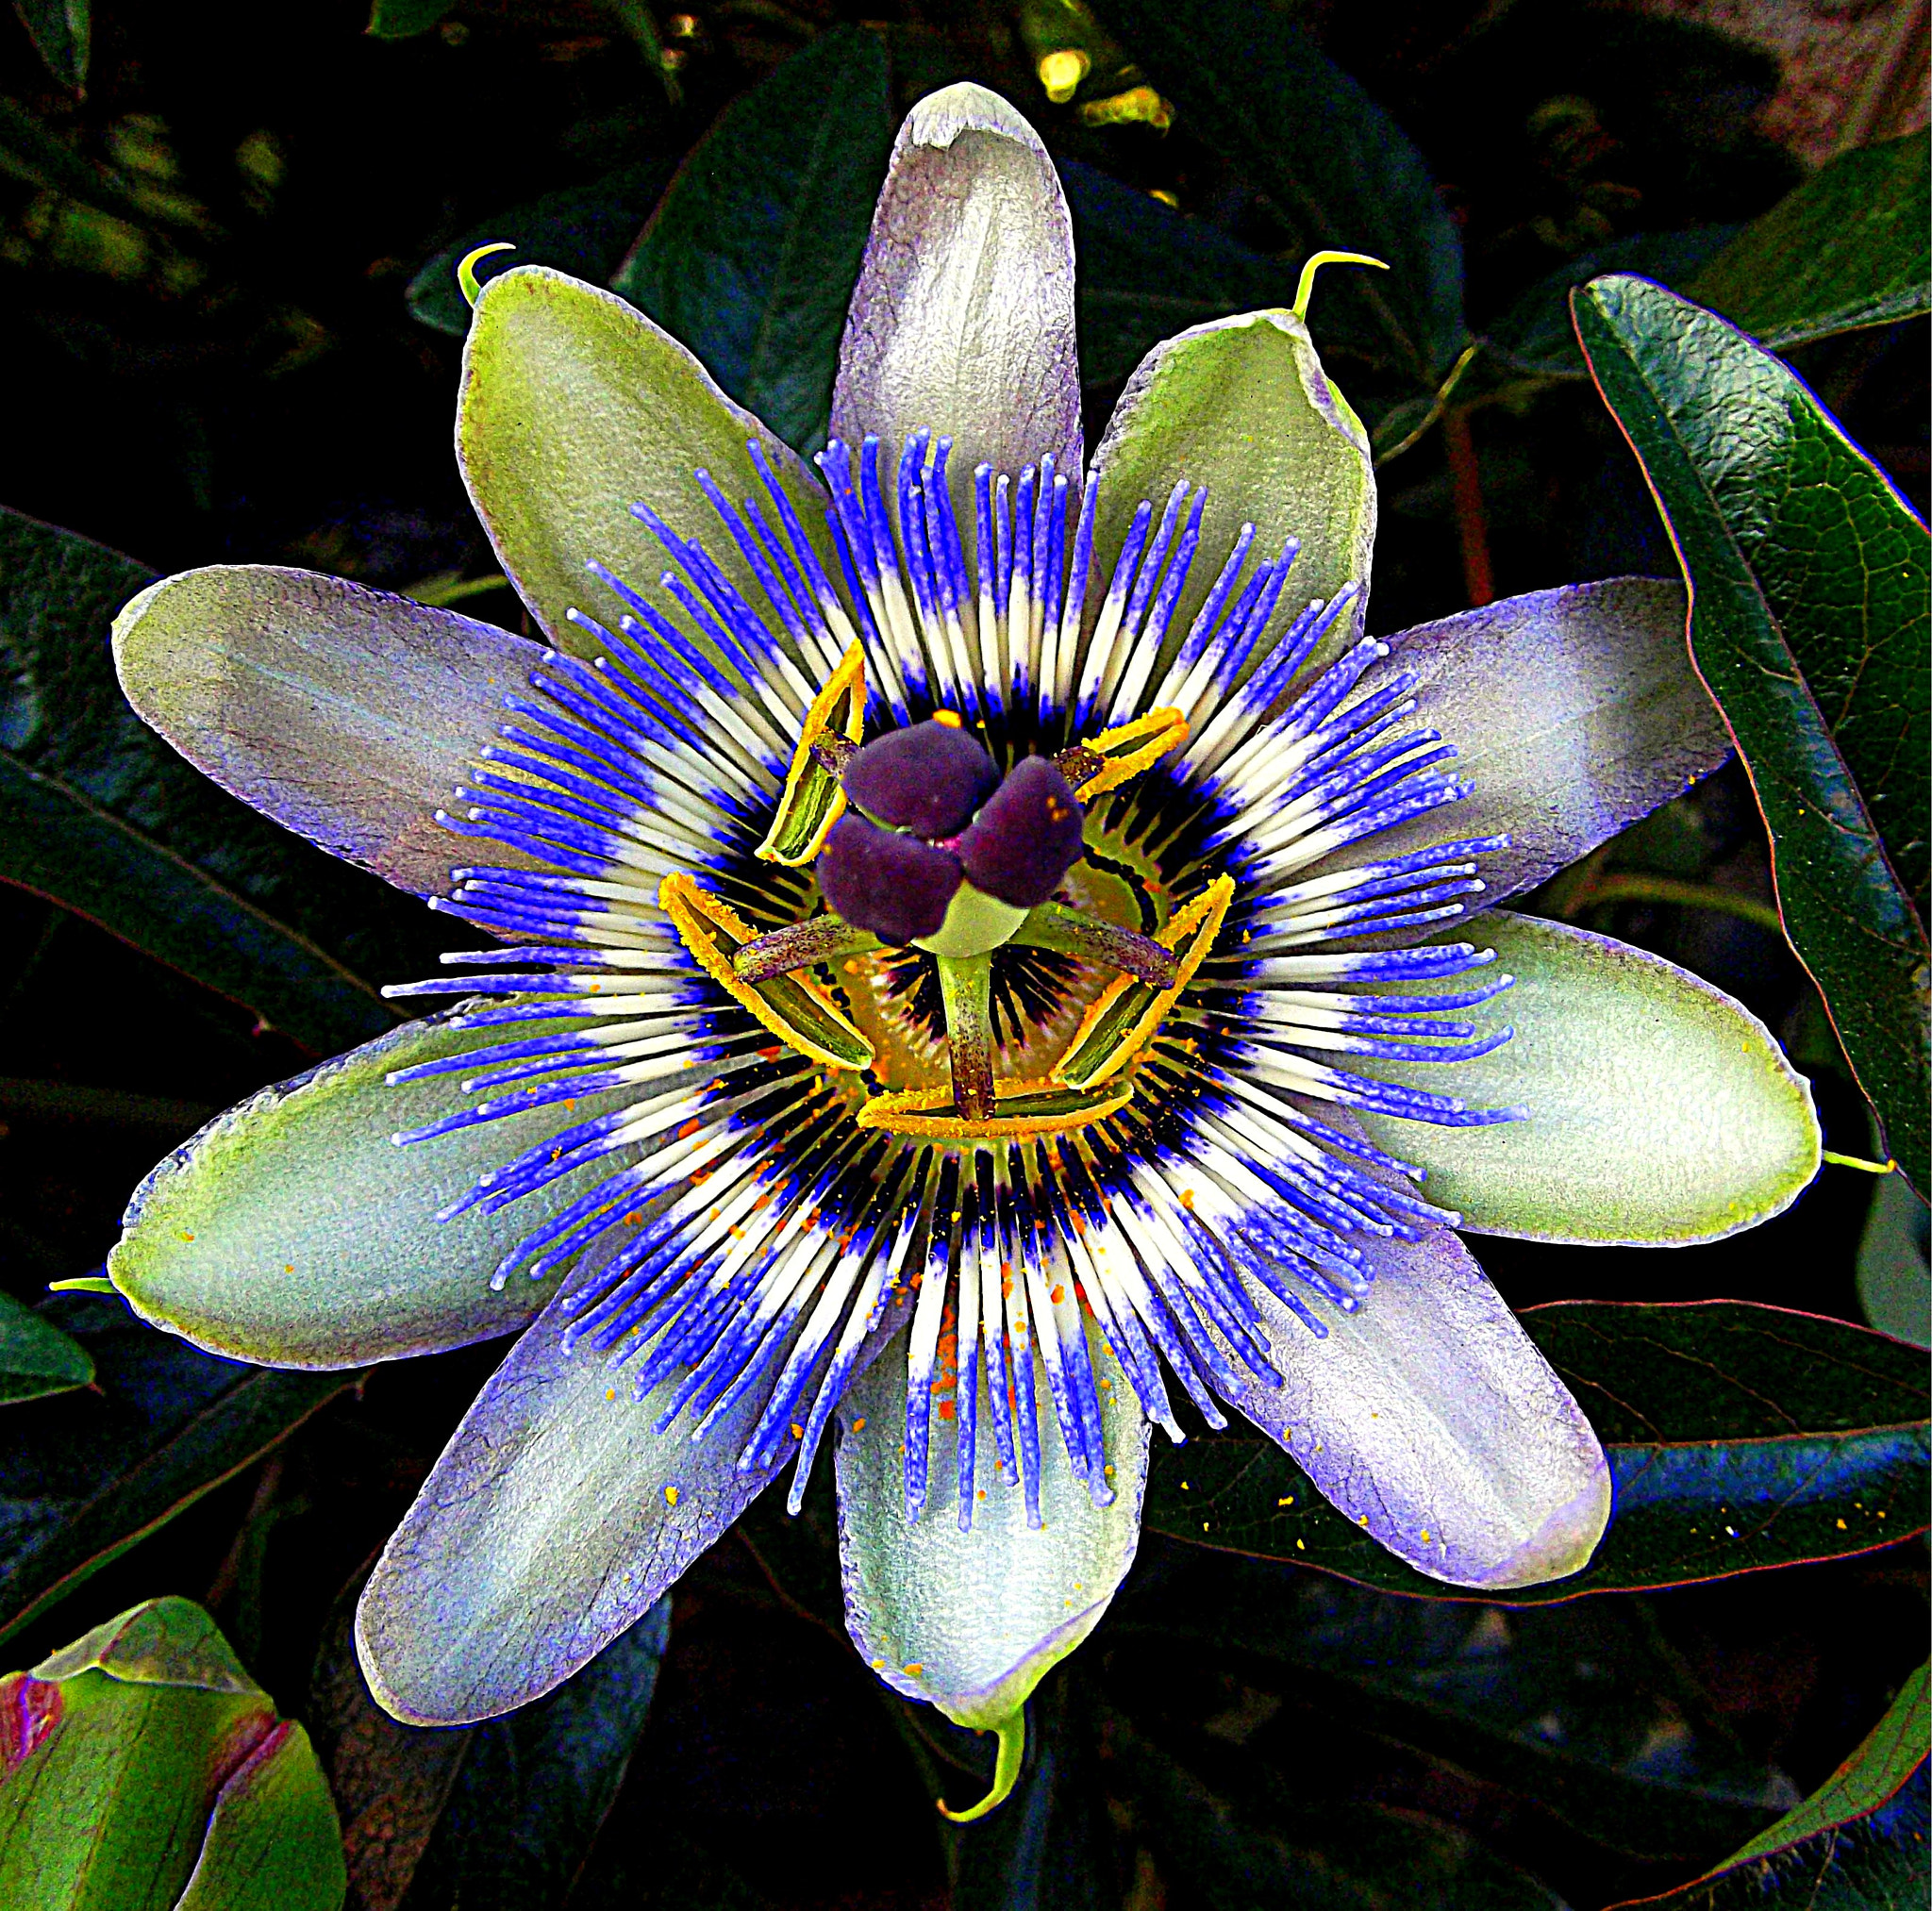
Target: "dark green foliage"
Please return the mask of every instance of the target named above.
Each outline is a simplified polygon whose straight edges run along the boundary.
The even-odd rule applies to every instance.
[[[1288,12],[1253,0],[1108,0],[1096,9],[1207,141],[1265,191],[1296,235],[1300,254],[1335,248],[1375,255],[1390,267],[1389,281],[1324,287],[1324,303],[1350,304],[1350,323],[1376,341],[1380,356],[1417,383],[1431,385],[1446,374],[1464,342],[1461,247],[1421,156],[1388,113],[1320,51],[1306,27]]]
[[[1913,136],[1845,153],[1738,236],[1688,288],[1691,296],[1730,319],[1768,347],[1783,350],[1833,333],[1890,323],[1932,308],[1932,143],[1924,130]]]
[[[1790,940],[1816,978],[1857,1077],[1882,1116],[1902,1167],[1923,1192],[1932,1168],[1926,1036],[1928,953],[1923,913],[1932,864],[1926,811],[1932,747],[1932,640],[1927,529],[1790,370],[1721,322],[1641,279],[1611,276],[1577,294],[1576,323],[1597,383],[1639,455],[1692,589],[1691,654],[1738,739],[1772,839],[1779,901]]]
[[[824,442],[839,341],[894,132],[884,46],[875,32],[848,26],[823,36],[728,109],[689,156],[675,182],[611,280],[616,290],[691,348],[725,391],[797,448],[809,452]]]
[[[78,1341],[95,1364],[96,1388],[35,1405],[0,1421],[0,1637],[15,1633],[130,1546],[263,1454],[356,1379],[355,1374],[275,1372],[217,1358],[135,1321],[119,1297],[58,1296],[44,1307],[46,1318]]]

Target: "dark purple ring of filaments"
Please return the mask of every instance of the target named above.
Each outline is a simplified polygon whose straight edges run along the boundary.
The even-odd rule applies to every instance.
[[[1311,1303],[1353,1312],[1371,1277],[1360,1237],[1409,1238],[1457,1219],[1408,1191],[1419,1172],[1314,1112],[1322,1104],[1457,1126],[1517,1118],[1330,1065],[1323,1055],[1456,1062],[1509,1039],[1459,1019],[1509,985],[1497,975],[1442,993],[1381,992],[1478,972],[1492,958],[1466,943],[1347,953],[1332,943],[1454,919],[1481,888],[1474,859],[1507,839],[1467,839],[1307,878],[1309,864],[1468,793],[1440,768],[1455,754],[1433,730],[1405,732],[1416,680],[1396,669],[1349,701],[1388,646],[1361,639],[1288,701],[1291,683],[1357,592],[1352,585],[1271,626],[1297,546],[1247,569],[1249,526],[1156,679],[1198,540],[1205,494],[1178,482],[1159,517],[1139,506],[1091,632],[1084,620],[1097,481],[1088,477],[1070,540],[1070,486],[1046,458],[1017,480],[974,472],[976,603],[945,486],[949,440],[918,432],[900,457],[896,539],[879,481],[877,440],[821,454],[844,593],[835,590],[758,443],[747,446],[766,495],[734,507],[705,472],[695,475],[771,607],[757,611],[707,553],[641,503],[632,508],[672,559],[659,583],[708,640],[708,653],[602,563],[588,566],[625,607],[616,631],[573,609],[599,655],[548,658],[480,758],[446,826],[544,865],[460,867],[442,911],[519,943],[444,958],[484,972],[391,989],[391,995],[467,994],[451,1025],[499,1033],[475,1051],[398,1072],[394,1081],[455,1075],[478,1102],[395,1138],[406,1145],[558,1102],[610,1096],[608,1106],[503,1161],[441,1211],[494,1213],[575,1175],[569,1197],[504,1255],[492,1280],[565,1274],[571,1338],[635,1368],[634,1398],[672,1383],[654,1432],[690,1413],[693,1440],[762,1400],[736,1464],[760,1473],[799,1449],[789,1500],[795,1510],[829,1417],[893,1303],[917,1298],[908,1347],[906,1482],[908,1518],[925,1507],[934,1394],[947,1395],[942,1332],[953,1334],[958,1518],[971,1524],[982,1405],[1005,1478],[1040,1520],[1039,1350],[1070,1463],[1097,1504],[1112,1500],[1088,1321],[1125,1371],[1144,1411],[1179,1439],[1164,1371],[1217,1428],[1247,1382],[1277,1379],[1252,1291],[1265,1288],[1319,1337],[1328,1329]],[[1079,1133],[954,1146],[856,1128],[847,1102],[700,970],[655,903],[661,875],[688,869],[760,930],[808,915],[810,879],[756,859],[807,706],[856,633],[867,655],[868,721],[874,734],[948,709],[982,728],[995,766],[1046,754],[1154,706],[1179,705],[1196,723],[1181,751],[1094,807],[1099,837],[1150,861],[1170,899],[1201,888],[1217,862],[1238,888],[1216,950],[1138,1064],[1154,1092]],[[1008,968],[1008,1000],[1042,985]]]

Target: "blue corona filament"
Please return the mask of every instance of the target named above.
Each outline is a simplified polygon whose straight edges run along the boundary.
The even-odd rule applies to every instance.
[[[1171,1383],[1216,1427],[1249,1386],[1279,1383],[1261,1295],[1320,1337],[1365,1304],[1374,1243],[1456,1222],[1416,1192],[1422,1174],[1362,1136],[1357,1113],[1460,1127],[1517,1118],[1392,1079],[1376,1064],[1453,1064],[1490,1053],[1511,1033],[1473,1016],[1510,985],[1471,943],[1361,947],[1452,922],[1483,889],[1478,864],[1507,839],[1466,836],[1377,855],[1374,839],[1465,797],[1451,741],[1414,724],[1417,680],[1359,632],[1359,589],[1297,598],[1295,540],[1270,551],[1245,524],[1225,551],[1202,553],[1207,493],[1185,481],[1137,507],[1117,552],[1095,551],[1099,487],[1043,459],[1017,474],[958,466],[951,439],[916,431],[892,457],[876,438],[825,447],[823,546],[758,441],[747,446],[761,493],[734,500],[708,471],[693,474],[718,527],[709,546],[641,501],[628,577],[595,557],[585,566],[596,610],[572,609],[579,655],[558,654],[506,700],[501,728],[438,820],[475,847],[436,907],[509,943],[443,957],[456,972],[387,992],[463,998],[444,1020],[480,1043],[390,1078],[451,1081],[450,1111],[395,1139],[406,1146],[561,1104],[575,1119],[534,1141],[507,1126],[502,1158],[441,1211],[494,1213],[555,1189],[493,1276],[558,1281],[572,1344],[693,1440],[733,1440],[740,1470],[763,1475],[794,1454],[793,1508],[835,1408],[881,1334],[906,1321],[905,1494],[908,1519],[927,1511],[938,1427],[950,1438],[955,1517],[970,1526],[987,1455],[1039,1525],[1044,1442],[1055,1439],[1096,1504],[1110,1502],[1108,1416],[1134,1405],[1179,1440]],[[818,906],[810,872],[758,860],[808,706],[853,642],[864,655],[869,735],[950,710],[1008,767],[1164,706],[1187,717],[1186,741],[1089,811],[1089,834],[1184,901],[1225,874],[1236,893],[1211,954],[1137,1062],[1137,1094],[1114,1114],[1070,1131],[938,1140],[858,1128],[848,1086],[783,1045],[698,964],[658,901],[664,876],[691,873],[759,931],[806,921]],[[1076,966],[1018,956],[995,969],[995,996],[1021,1036],[1072,1014],[1058,997]],[[886,964],[885,1007],[919,1033],[919,956]],[[1183,623],[1187,584],[1211,563],[1207,594]]]

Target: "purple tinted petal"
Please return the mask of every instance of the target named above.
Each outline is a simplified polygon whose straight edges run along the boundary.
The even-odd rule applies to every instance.
[[[1481,857],[1485,906],[1529,889],[1687,789],[1726,760],[1731,745],[1724,723],[1690,665],[1685,642],[1686,598],[1678,583],[1625,578],[1531,593],[1458,614],[1389,639],[1392,654],[1381,670],[1417,674],[1418,722],[1438,730],[1458,752],[1454,773],[1474,786],[1473,795],[1451,806],[1374,839],[1378,859],[1448,839],[1507,833],[1512,846]]]
[[[832,405],[831,434],[853,444],[876,432],[895,457],[904,436],[924,426],[956,440],[949,469],[957,503],[971,516],[973,470],[983,460],[1014,474],[1051,453],[1058,470],[1077,484],[1083,453],[1075,337],[1072,225],[1054,166],[1035,132],[1008,104],[978,86],[961,83],[917,103],[900,130],[848,315]]]
[[[374,1694],[396,1717],[431,1726],[471,1722],[521,1706],[559,1684],[640,1617],[758,1493],[784,1463],[741,1473],[735,1463],[765,1403],[758,1388],[693,1442],[688,1420],[657,1436],[651,1428],[685,1379],[677,1372],[640,1404],[593,1350],[560,1344],[569,1315],[553,1304],[512,1351],[467,1414],[378,1562],[359,1603],[358,1651]],[[903,1308],[890,1307],[865,1347],[864,1365],[904,1323]]]
[[[460,615],[308,572],[267,566],[214,566],[162,579],[134,599],[116,621],[113,651],[123,688],[136,711],[205,774],[257,809],[338,856],[420,894],[446,894],[450,866],[467,860],[461,842],[433,820],[499,722],[504,693],[525,689],[528,673],[550,655],[543,647]]]
[[[1597,1438],[1578,1406],[1455,1234],[1436,1229],[1415,1243],[1360,1238],[1375,1277],[1356,1316],[1324,1315],[1328,1336],[1318,1339],[1257,1281],[1245,1284],[1265,1320],[1281,1386],[1251,1385],[1239,1404],[1251,1420],[1284,1447],[1337,1507],[1418,1571],[1452,1584],[1499,1589],[1563,1577],[1583,1568],[1608,1520],[1611,1479]]]

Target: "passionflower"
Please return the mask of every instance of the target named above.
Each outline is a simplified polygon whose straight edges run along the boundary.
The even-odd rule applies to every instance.
[[[1743,1007],[1664,961],[1602,938],[1496,909],[1720,763],[1727,739],[1685,660],[1681,594],[1636,578],[1533,594],[1381,640],[1363,635],[1376,502],[1363,430],[1324,374],[1298,309],[1261,311],[1185,331],[1141,363],[1089,466],[1081,436],[1070,220],[1045,149],[1008,105],[965,85],[926,98],[902,127],[844,331],[827,444],[812,468],[723,394],[688,350],[614,296],[541,268],[505,271],[479,292],[465,355],[457,449],[471,497],[547,644],[333,579],[267,567],[211,567],[155,584],[116,623],[121,681],[141,714],[225,788],[493,939],[397,994],[462,999],[227,1112],[158,1167],[134,1197],[110,1275],[142,1315],[224,1354],[302,1368],[389,1360],[527,1328],[457,1431],[363,1593],[357,1639],[372,1690],[401,1719],[445,1725],[504,1712],[551,1688],[634,1620],[780,1471],[794,1507],[831,1433],[849,1628],[891,1687],[1003,1737],[998,1792],[1012,1782],[1025,1695],[1098,1621],[1133,1557],[1152,1426],[1238,1411],[1284,1444],[1341,1511],[1421,1571],[1470,1588],[1514,1587],[1576,1571],[1606,1528],[1610,1477],[1590,1424],[1451,1230],[1652,1245],[1714,1238],[1778,1212],[1820,1159],[1808,1091]]]

